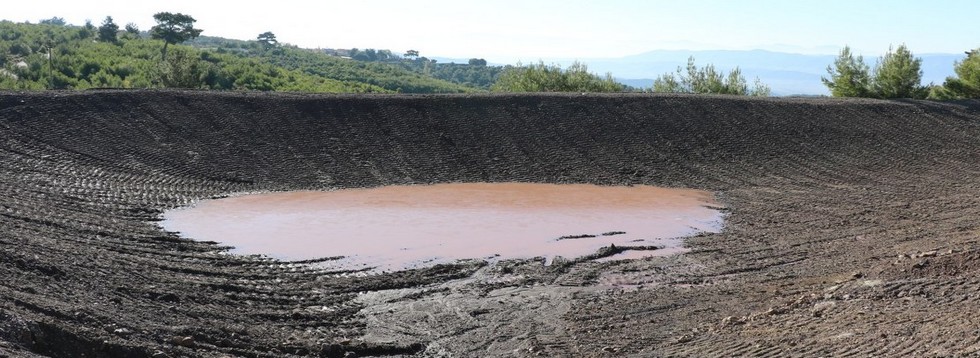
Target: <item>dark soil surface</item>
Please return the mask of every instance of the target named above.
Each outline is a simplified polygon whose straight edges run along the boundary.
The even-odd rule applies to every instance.
[[[108,357],[465,356],[914,356],[976,355],[980,350],[980,321],[975,317],[980,298],[980,103],[632,95],[322,96],[158,91],[100,91],[79,93],[0,93],[0,356]],[[395,273],[345,272],[251,256],[235,256],[216,243],[190,241],[155,225],[163,210],[237,192],[366,187],[392,184],[498,181],[658,185],[715,191],[730,212],[723,232],[688,239],[691,252],[677,256],[602,263],[567,259],[546,267],[538,259],[490,265],[475,261]]]

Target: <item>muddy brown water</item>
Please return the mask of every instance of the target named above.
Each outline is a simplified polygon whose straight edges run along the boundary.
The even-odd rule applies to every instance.
[[[372,267],[383,270],[397,270],[473,258],[494,260],[511,258],[558,257],[574,258],[592,254],[609,245],[658,247],[658,250],[628,251],[605,259],[638,258],[683,252],[682,237],[701,232],[717,232],[722,228],[722,215],[712,195],[705,191],[644,186],[625,187],[513,183],[469,183],[386,187],[329,191],[300,191],[245,195],[199,202],[193,206],[169,211],[164,215],[163,228],[193,239],[215,241],[235,247],[234,253],[259,254],[286,260],[303,260],[345,255],[345,259],[330,262],[345,268]]]

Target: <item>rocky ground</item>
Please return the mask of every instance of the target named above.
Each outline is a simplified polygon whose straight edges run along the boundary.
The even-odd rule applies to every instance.
[[[0,93],[0,356],[108,357],[469,356],[841,356],[951,356],[980,354],[980,322],[973,317],[980,293],[980,102],[940,103],[935,102],[630,95],[327,96],[159,91],[97,91],[93,92]],[[308,262],[281,262],[262,257],[233,255],[216,243],[191,241],[156,226],[163,210],[236,192],[362,187],[395,184],[486,181],[662,185],[711,190],[728,208],[725,231],[688,239],[689,253],[677,256],[605,263],[568,260],[545,267],[539,259],[491,265],[473,261],[394,273],[367,273]]]

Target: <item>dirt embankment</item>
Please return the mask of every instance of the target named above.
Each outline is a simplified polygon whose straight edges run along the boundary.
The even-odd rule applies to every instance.
[[[716,355],[973,354],[980,350],[980,324],[969,315],[980,301],[980,103],[893,102],[636,95],[400,96],[317,96],[183,92],[0,93],[0,355],[95,356],[144,356],[431,355],[630,355],[712,356]],[[478,181],[666,185],[717,191],[731,212],[725,232],[690,239],[691,253],[674,257],[615,263],[568,263],[544,267],[538,262],[515,262],[492,267],[471,263],[384,274],[318,270],[305,265],[229,255],[212,243],[193,242],[159,230],[153,223],[165,209],[224,194],[254,190],[321,189],[399,184]]]

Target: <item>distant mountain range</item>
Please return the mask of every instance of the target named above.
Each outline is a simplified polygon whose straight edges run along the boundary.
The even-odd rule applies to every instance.
[[[634,87],[643,88],[652,87],[653,79],[665,73],[676,71],[678,66],[686,66],[688,57],[694,56],[697,66],[712,64],[718,69],[727,71],[738,66],[750,84],[757,77],[772,88],[774,95],[782,96],[791,95],[825,95],[830,93],[821,81],[821,77],[827,76],[826,68],[834,62],[836,55],[810,55],[760,50],[741,51],[737,50],[697,51],[674,50],[658,50],[619,58],[579,59],[588,65],[590,71],[602,74],[609,72],[620,82]],[[954,74],[953,68],[954,62],[966,58],[964,53],[958,54],[915,54],[923,59],[923,84],[942,84],[945,78]],[[546,63],[556,63],[566,66],[572,63],[573,59],[541,59]],[[873,67],[877,60],[877,56],[865,58],[865,62]],[[440,62],[467,62],[457,59],[439,59]]]

